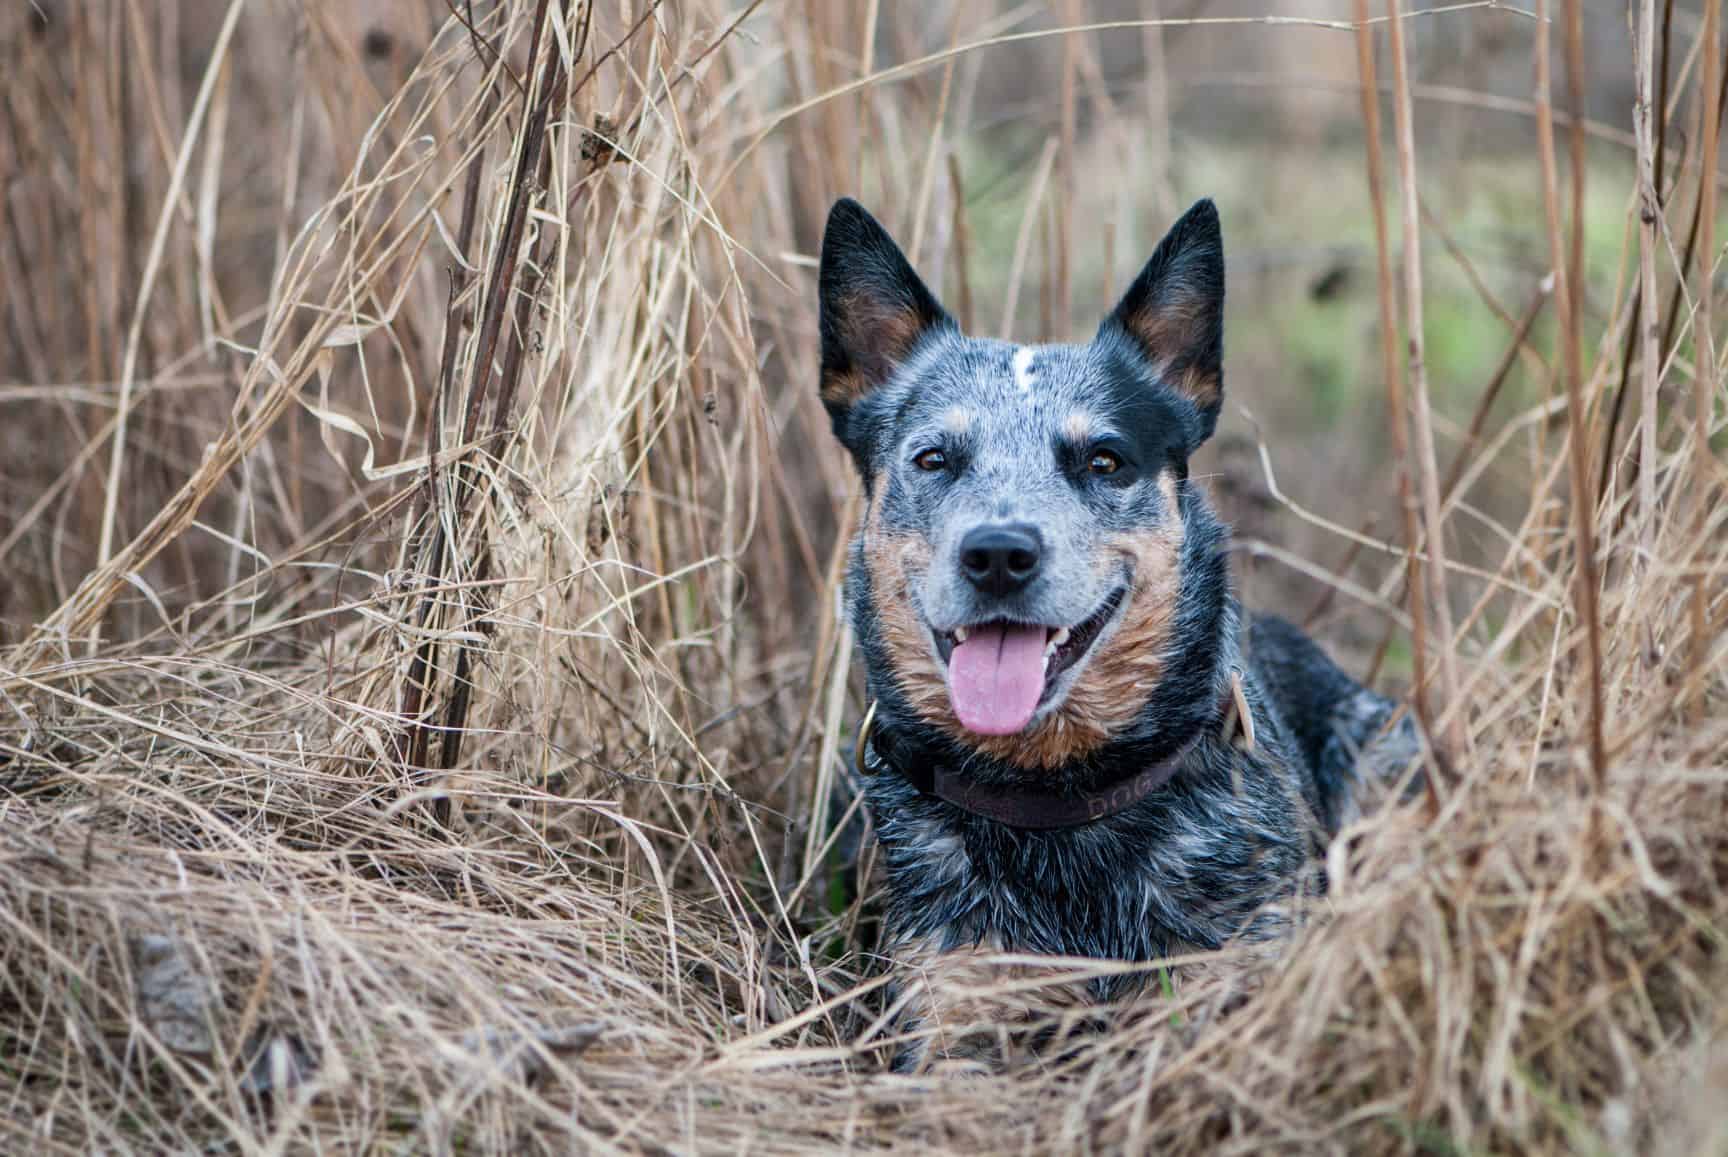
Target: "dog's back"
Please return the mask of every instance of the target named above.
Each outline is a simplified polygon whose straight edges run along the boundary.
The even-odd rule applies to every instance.
[[[1331,833],[1357,815],[1361,795],[1391,776],[1403,773],[1420,749],[1417,728],[1407,712],[1388,728],[1399,705],[1353,680],[1298,626],[1271,614],[1254,614],[1249,623],[1247,658],[1253,673],[1271,699],[1283,727],[1306,767],[1322,822]]]

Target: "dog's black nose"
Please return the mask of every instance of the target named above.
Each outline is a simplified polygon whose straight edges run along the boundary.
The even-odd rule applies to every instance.
[[[1021,524],[998,524],[975,528],[966,534],[960,544],[959,560],[962,573],[980,592],[997,597],[1009,595],[1026,587],[1038,573],[1041,559],[1041,541],[1034,527]]]

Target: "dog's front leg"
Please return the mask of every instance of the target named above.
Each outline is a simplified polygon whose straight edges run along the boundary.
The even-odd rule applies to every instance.
[[[897,974],[895,1004],[900,1006],[896,1035],[901,1038],[891,1065],[896,1073],[935,1072],[957,1075],[978,1075],[998,1071],[1043,1028],[1049,1027],[1082,999],[1077,985],[1052,981],[1056,971],[1004,958],[1001,944],[988,939],[962,947],[943,947],[940,935],[902,939],[893,957]]]
[[[894,953],[896,1004],[900,1006],[896,1035],[902,1038],[891,1065],[895,1072],[990,1072],[1000,1068],[1007,1051],[1008,1026],[1003,1022],[1002,1010],[987,995],[992,981],[1000,979],[1000,969],[989,962],[996,945],[983,942],[970,947],[942,948],[940,936],[902,939]]]

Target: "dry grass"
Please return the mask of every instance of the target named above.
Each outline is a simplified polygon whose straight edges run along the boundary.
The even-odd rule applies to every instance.
[[[181,2],[9,6],[0,21],[4,52],[0,580],[0,1148],[19,1151],[356,1150],[1013,1150],[1728,1151],[1718,1106],[1728,1094],[1727,924],[1728,532],[1711,181],[1720,63],[1687,13],[1645,2],[1641,86],[1658,104],[1639,132],[1619,267],[1589,283],[1581,266],[1582,103],[1538,101],[1545,186],[1559,334],[1519,326],[1504,361],[1543,341],[1544,396],[1484,427],[1497,378],[1442,489],[1424,379],[1393,405],[1410,530],[1448,548],[1406,550],[1309,514],[1345,564],[1291,560],[1398,627],[1422,626],[1447,768],[1427,806],[1378,814],[1334,845],[1326,905],[1281,959],[1177,962],[1162,993],[991,1080],[902,1079],[881,1071],[885,1016],[869,863],[840,864],[827,800],[858,704],[832,596],[856,490],[815,402],[811,246],[830,196],[866,189],[961,308],[1000,292],[1012,324],[1061,330],[1103,279],[1079,250],[1102,218],[1108,252],[1142,241],[1101,156],[1170,196],[1163,80],[1126,96],[1101,82],[1098,32],[1061,37],[1019,10],[961,4],[925,39],[876,5],[487,3],[370,8]],[[1040,191],[1023,206],[1008,284],[981,281],[956,135],[976,115],[977,61],[1012,42],[1060,59],[1059,127],[1019,172]],[[1382,317],[1422,325],[1422,302],[1381,266]],[[1525,496],[1510,522],[1474,503],[1485,478]],[[1580,5],[1555,10],[1551,37],[1564,75]],[[1405,182],[1430,168],[1405,121],[1395,142]],[[1029,999],[1010,959],[980,1001]],[[1420,231],[1415,188],[1392,185],[1409,241]],[[1412,91],[1400,57],[1393,85],[1402,122]],[[1163,27],[1127,31],[1162,59]],[[1061,21],[1103,20],[1082,3],[1060,4]],[[1233,35],[1296,34],[1248,19]]]

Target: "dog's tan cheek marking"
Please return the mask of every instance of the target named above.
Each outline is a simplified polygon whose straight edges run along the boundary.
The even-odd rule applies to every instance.
[[[914,612],[911,590],[912,574],[926,571],[931,555],[930,545],[917,535],[888,530],[881,523],[881,498],[873,502],[865,527],[864,558],[870,577],[871,600],[894,679],[911,708],[921,717],[934,725],[945,726],[953,721],[944,675],[933,656],[927,629]]]
[[[1105,544],[1107,565],[1124,556],[1132,558],[1135,576],[1124,618],[1114,634],[1103,642],[1071,692],[1068,701],[1092,723],[1110,734],[1131,722],[1144,707],[1163,672],[1165,655],[1179,595],[1180,559],[1185,533],[1178,505],[1174,478],[1167,472],[1160,475],[1157,486],[1165,497],[1165,522],[1152,530],[1118,536]]]

